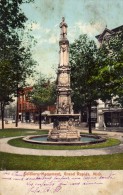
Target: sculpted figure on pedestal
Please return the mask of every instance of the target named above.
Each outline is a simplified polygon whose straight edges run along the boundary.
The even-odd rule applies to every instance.
[[[60,24],[61,32],[61,38],[66,38],[67,32],[67,24],[65,22],[65,18],[63,16],[62,21]]]

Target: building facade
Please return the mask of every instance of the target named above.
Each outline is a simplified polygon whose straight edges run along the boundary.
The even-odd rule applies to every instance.
[[[106,129],[108,127],[123,127],[123,108],[119,107],[119,106],[114,104],[113,100],[112,98],[111,102],[108,101],[105,103],[100,100],[98,100],[97,113],[97,119],[96,128],[102,128]],[[100,46],[105,42],[109,40],[112,36],[116,36],[123,28],[123,24],[122,26],[120,26],[111,30],[106,27],[102,33],[96,36],[96,37],[100,44]],[[109,106],[112,105],[113,105],[113,107]]]
[[[33,87],[29,86],[31,87],[22,88],[24,89],[19,90],[18,101],[18,116],[20,121],[25,122],[34,122],[38,121],[38,110],[36,106],[32,103],[29,100],[28,94],[31,90],[32,92]],[[54,105],[52,106],[47,106],[42,108],[43,110],[42,116],[42,120],[44,120],[47,114],[52,113],[56,112],[55,111],[55,107]]]
[[[99,42],[101,46],[104,42],[105,42],[109,40],[111,37],[116,35],[122,30],[123,26],[123,25],[120,26],[111,30],[106,27],[102,33],[96,36],[95,36]]]

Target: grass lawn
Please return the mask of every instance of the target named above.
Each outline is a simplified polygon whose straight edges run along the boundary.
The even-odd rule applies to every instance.
[[[13,139],[9,141],[9,144],[17,147],[30,148],[36,149],[40,149],[57,150],[66,150],[64,149],[73,150],[81,149],[98,148],[102,148],[116,145],[120,144],[120,141],[116,139],[111,138],[107,139],[107,141],[103,143],[95,144],[91,145],[79,146],[55,146],[43,145],[28,143],[23,141],[22,138],[16,138],[18,139]],[[3,129],[5,130],[0,130],[0,138],[11,137],[18,136],[35,135],[48,134],[48,130],[42,130],[26,129]]]
[[[121,154],[105,155],[95,156],[91,156],[83,157],[85,156],[77,157],[59,157],[41,156],[21,155],[17,154],[13,154],[1,152],[0,155],[0,166],[1,170],[123,170],[123,153]],[[0,136],[1,138],[8,137],[20,136],[31,135],[39,135],[43,133],[44,134],[48,133],[48,131],[39,130],[21,129],[3,129],[5,130],[0,130]],[[21,144],[22,144],[22,140],[18,139],[11,140],[17,143],[15,144],[19,144],[21,145],[17,147],[22,147]],[[108,144],[115,143],[116,145],[117,140],[113,139],[108,139]],[[41,145],[36,145],[36,147],[41,147]],[[23,143],[23,144],[27,144],[29,147],[29,144],[24,142]],[[104,143],[99,143],[101,144],[106,144],[106,142]],[[99,148],[99,144],[98,143],[98,146]]]
[[[120,143],[120,141],[118,139],[110,138],[106,140],[106,142],[96,144],[88,145],[74,146],[60,145],[62,146],[54,145],[45,145],[30,143],[28,141],[28,143],[22,140],[22,138],[15,138],[17,139],[13,139],[8,142],[11,145],[18,147],[29,148],[38,149],[53,150],[76,150],[85,149],[100,148],[108,147],[116,145],[119,145]]]
[[[1,152],[0,155],[0,164],[1,170],[123,170],[123,154],[103,155],[98,156],[82,157],[84,156],[78,157],[58,157],[32,156],[20,155],[4,153]]]
[[[12,137],[19,136],[33,135],[37,135],[46,134],[48,133],[48,130],[42,130],[28,129],[3,129],[1,130],[0,128],[0,138]]]

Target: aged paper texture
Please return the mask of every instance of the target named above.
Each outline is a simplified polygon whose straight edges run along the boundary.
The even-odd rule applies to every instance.
[[[92,170],[92,171],[81,170],[79,171],[1,171],[0,174],[0,182],[1,180],[0,189],[0,195],[12,195],[16,194],[21,195],[49,195],[53,194],[64,195],[64,194],[71,195],[71,194],[82,195],[80,194],[87,195],[89,194],[94,195],[123,195],[123,171],[96,171]]]

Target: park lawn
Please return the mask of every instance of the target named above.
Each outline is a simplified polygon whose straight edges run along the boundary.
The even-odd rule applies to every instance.
[[[118,145],[120,144],[120,140],[112,138],[108,138],[106,141],[106,142],[99,143],[95,144],[87,145],[82,145],[78,146],[72,145],[71,146],[63,145],[57,146],[59,145],[45,145],[33,143],[26,142],[21,139],[23,138],[18,138],[10,140],[9,139],[8,143],[13,146],[25,148],[41,149],[48,150],[78,150],[85,149],[100,148],[110,147],[111,146]]]
[[[60,156],[62,157],[46,156],[41,156],[23,155],[0,152],[0,166],[1,170],[123,170],[123,153],[121,154],[105,155],[95,156],[91,156],[71,157],[66,157]],[[0,130],[0,136],[1,138],[10,137],[20,136],[31,135],[37,135],[46,134],[49,132],[45,130],[17,129],[3,129],[5,130]],[[113,139],[112,142],[114,142]]]
[[[0,138],[12,137],[21,136],[32,135],[36,135],[47,134],[48,132],[48,130],[43,130],[29,129],[23,129],[19,128],[15,129],[17,128],[11,129],[12,128],[8,129],[0,129]]]
[[[56,150],[74,150],[81,149],[98,148],[102,148],[116,145],[120,144],[120,141],[116,139],[111,138],[107,139],[107,141],[103,143],[95,144],[91,145],[79,146],[55,146],[43,145],[37,144],[27,143],[22,140],[22,138],[16,138],[18,139],[13,139],[9,141],[9,144],[18,147],[28,148],[39,149]],[[43,130],[27,129],[23,129],[17,128],[19,129],[14,128],[16,129],[6,129],[0,130],[0,138],[13,137],[19,136],[36,135],[48,134],[48,130]]]
[[[18,147],[28,148],[39,149],[57,150],[63,150],[67,149],[69,150],[82,149],[97,148],[101,148],[117,145],[121,144],[120,143],[120,141],[116,139],[111,138],[107,139],[107,141],[103,143],[95,144],[91,145],[79,146],[57,146],[41,145],[37,144],[27,143],[22,140],[22,138],[16,138],[18,139],[13,139],[9,141],[9,144]],[[19,136],[36,135],[48,134],[48,130],[43,130],[27,129],[23,129],[17,128],[19,129],[8,129],[0,130],[0,138],[13,137]]]
[[[0,155],[0,164],[1,170],[123,170],[123,154],[104,155],[96,156],[90,156],[72,157],[66,157],[60,156],[62,157],[41,156],[22,155],[5,153],[1,152]]]

